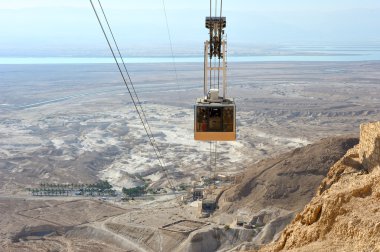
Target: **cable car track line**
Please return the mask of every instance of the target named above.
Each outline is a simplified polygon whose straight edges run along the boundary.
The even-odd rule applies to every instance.
[[[212,86],[212,77],[211,70],[210,71],[210,75],[209,73],[210,77],[208,78],[210,78],[209,83],[210,81],[209,88],[210,90]],[[210,20],[212,17],[212,0],[210,0]],[[210,62],[209,64],[210,70],[212,66],[212,54],[210,51]],[[212,34],[210,31],[210,46],[212,46]],[[207,93],[206,94],[207,96]]]
[[[217,57],[219,58],[218,67],[218,89],[219,91],[220,77],[220,71],[221,61],[221,57]],[[223,0],[221,0],[220,9],[220,20],[222,20],[222,8]],[[220,36],[219,45],[219,51],[221,51],[221,47],[222,37],[223,36]],[[220,21],[220,34],[223,35],[221,34],[222,32],[222,28],[221,30],[222,25],[222,21]],[[225,55],[222,56],[225,57]]]
[[[140,109],[145,123],[146,123],[149,134],[148,137],[152,138],[154,143],[156,143],[154,136],[150,126],[147,119],[146,115],[136,91],[128,70],[125,63],[120,51],[119,47],[117,43],[112,30],[108,21],[108,19],[105,13],[102,5],[100,1],[101,0],[98,0],[98,2],[105,20],[111,35],[116,48],[120,59],[121,59],[124,69],[126,73],[134,94],[136,98],[138,106]],[[162,155],[159,149],[156,144],[156,148],[159,155],[161,159],[161,161],[164,167],[166,166],[162,158]]]
[[[171,53],[173,66],[175,73],[176,82],[178,90],[179,90],[179,86],[178,75],[177,71],[176,62],[173,49],[172,40],[169,26],[167,14],[165,2],[165,0],[162,0],[163,7],[165,18],[167,31],[169,40]]]
[[[175,189],[170,179],[166,168],[162,159],[162,156],[157,145],[153,135],[151,132],[149,124],[145,116],[145,122],[144,120],[143,109],[141,112],[138,108],[138,106],[130,88],[127,81],[119,62],[118,61],[116,55],[108,37],[101,20],[94,5],[92,0],[89,0],[105,38],[109,47],[116,64],[119,71],[133,103],[136,111],[147,135],[150,143],[152,146],[156,157],[162,170],[164,171],[170,187],[174,190]],[[122,56],[118,47],[117,48],[118,52],[123,64],[132,87],[133,87],[133,83],[130,77],[125,64]],[[117,47],[116,41],[113,35],[111,27],[110,27],[105,14],[101,5],[100,0],[97,1],[101,7],[104,16],[107,22],[108,27],[112,35],[112,36]],[[135,92],[136,99],[138,99],[137,93]],[[141,103],[138,104],[142,109]]]

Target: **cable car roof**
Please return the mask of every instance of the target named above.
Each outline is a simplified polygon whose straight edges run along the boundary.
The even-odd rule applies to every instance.
[[[208,99],[200,98],[198,98],[196,102],[196,106],[197,105],[207,106],[205,105],[214,106],[219,106],[221,107],[230,105],[234,105],[234,99],[232,98],[228,98],[218,101],[212,101]]]

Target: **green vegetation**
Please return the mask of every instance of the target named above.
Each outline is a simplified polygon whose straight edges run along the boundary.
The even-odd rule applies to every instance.
[[[60,184],[52,183],[54,184],[42,183],[40,184],[39,188],[28,188],[27,190],[34,196],[70,196],[74,195],[93,196],[116,196],[116,190],[113,190],[111,185],[108,181],[104,180],[105,181],[100,180],[94,184],[73,184],[75,183],[67,184],[69,183],[64,184]]]
[[[128,189],[124,187],[122,189],[122,193],[127,196],[130,197],[137,197],[142,195],[146,193],[146,186],[136,186],[138,187],[128,188]]]
[[[189,185],[182,183],[178,186],[178,189],[181,191],[187,190],[189,187]]]

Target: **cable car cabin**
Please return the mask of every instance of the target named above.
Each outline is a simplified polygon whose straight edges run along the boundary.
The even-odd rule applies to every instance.
[[[232,99],[227,99],[222,102],[208,102],[203,99],[198,99],[197,103],[194,107],[195,116],[194,135],[194,139],[202,141],[236,141],[236,127],[235,104]]]
[[[209,30],[210,40],[206,40],[204,44],[204,65],[203,98],[198,98],[194,110],[194,139],[202,141],[236,141],[236,107],[233,99],[226,98],[227,90],[227,68],[226,57],[227,51],[226,46],[226,42],[223,38],[224,30],[226,26],[226,18],[221,16],[219,17],[212,17],[206,17],[206,28]],[[220,88],[220,83],[223,86]]]

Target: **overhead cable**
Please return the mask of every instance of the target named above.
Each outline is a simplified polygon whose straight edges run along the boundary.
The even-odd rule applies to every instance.
[[[159,149],[156,143],[143,109],[141,103],[135,90],[133,83],[131,79],[120,51],[107,18],[100,2],[100,0],[98,2],[101,8],[102,12],[107,24],[109,30],[112,36],[113,40],[118,52],[118,54],[121,60],[132,88],[132,91],[129,86],[125,76],[119,62],[105,30],[101,20],[94,5],[92,0],[89,0],[93,9],[99,24],[112,54],[119,71],[133,103],[136,111],[142,124],[150,143],[153,148],[156,157],[162,170],[164,171],[170,187],[174,190],[175,189],[168,175],[167,169],[166,169]],[[141,111],[137,108],[140,107]]]

